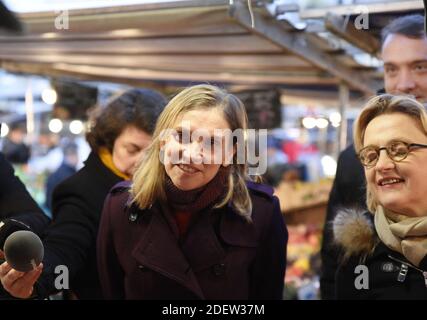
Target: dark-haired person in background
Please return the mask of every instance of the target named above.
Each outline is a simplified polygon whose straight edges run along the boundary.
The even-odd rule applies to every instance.
[[[24,124],[12,124],[10,127],[10,131],[7,137],[3,140],[2,151],[7,160],[13,164],[26,164],[31,156],[31,152],[30,147],[25,144],[24,139],[26,135],[26,130]]]
[[[42,263],[34,270],[24,274],[12,269],[6,262],[0,266],[0,278],[5,289],[13,296],[19,298],[27,298],[33,296],[44,298],[60,290],[55,285],[55,267],[62,265],[68,267],[70,288],[73,296],[82,299],[100,299],[101,294],[96,263],[96,239],[104,200],[110,189],[117,183],[131,177],[137,162],[141,159],[144,150],[151,142],[151,138],[157,118],[166,104],[166,99],[159,93],[146,89],[134,89],[126,92],[111,101],[96,119],[95,124],[86,136],[92,151],[81,170],[60,184],[54,191],[52,201],[52,211],[53,223],[47,228],[43,241],[45,248],[45,256]]]
[[[384,64],[384,78],[385,92],[393,94],[408,95],[415,97],[421,103],[427,103],[427,39],[424,27],[424,17],[420,15],[407,15],[394,20],[382,30],[382,41],[381,54]],[[330,196],[327,211],[326,221],[324,227],[323,240],[321,252],[322,259],[321,290],[322,299],[335,299],[335,274],[340,256],[340,252],[333,243],[332,222],[338,210],[345,208],[366,209],[366,183],[363,168],[355,153],[354,146],[350,145],[347,149],[342,152],[338,160],[336,176]]]

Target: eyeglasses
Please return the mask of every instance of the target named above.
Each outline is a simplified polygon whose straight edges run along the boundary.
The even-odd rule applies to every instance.
[[[364,167],[370,168],[376,165],[378,161],[380,155],[380,151],[385,149],[388,156],[392,161],[396,162],[400,162],[406,158],[413,148],[427,148],[427,145],[423,144],[412,143],[408,143],[401,141],[392,141],[384,147],[368,146],[360,150],[358,157]]]

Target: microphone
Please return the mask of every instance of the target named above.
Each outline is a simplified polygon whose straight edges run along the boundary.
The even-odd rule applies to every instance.
[[[6,260],[15,270],[26,272],[33,269],[42,261],[44,253],[44,247],[39,237],[31,231],[30,227],[22,222],[14,219],[6,219],[0,222],[0,249],[4,252]],[[0,259],[0,263],[4,263],[4,260]]]
[[[6,240],[4,244],[4,251],[5,259],[12,268],[18,271],[25,272],[31,271],[37,267],[43,259],[44,253],[44,247],[42,242],[38,236],[31,231],[25,230],[20,230],[12,233]]]

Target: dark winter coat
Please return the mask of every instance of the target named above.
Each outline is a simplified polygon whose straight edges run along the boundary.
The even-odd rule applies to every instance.
[[[373,217],[370,213],[343,211],[336,216],[333,226],[336,243],[341,246],[342,253],[350,258],[340,257],[336,273],[335,294],[338,299],[357,299],[370,300],[395,299],[399,300],[414,299],[427,299],[427,283],[422,271],[427,271],[427,255],[421,262],[418,268],[414,266],[401,254],[389,248],[381,242],[374,228]]]
[[[119,185],[112,190],[105,203],[98,239],[98,265],[103,292],[107,299],[282,299],[286,259],[287,230],[280,209],[278,199],[272,195],[272,188],[251,182],[248,186],[253,204],[252,218],[254,223],[248,223],[229,206],[218,209],[207,209],[198,213],[198,219],[191,225],[186,237],[179,240],[175,223],[166,205],[158,202],[153,204],[150,209],[141,210],[133,206],[126,206],[129,196],[124,185]]]

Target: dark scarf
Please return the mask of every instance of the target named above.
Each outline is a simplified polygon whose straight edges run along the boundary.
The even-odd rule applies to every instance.
[[[228,183],[229,167],[225,168],[221,166],[218,172],[212,180],[204,186],[193,190],[185,191],[178,189],[173,183],[171,179],[167,176],[166,177],[165,189],[168,203],[173,212],[188,212],[192,214],[196,213],[208,207],[212,206],[220,200],[220,197],[224,195],[226,191],[226,187]]]

